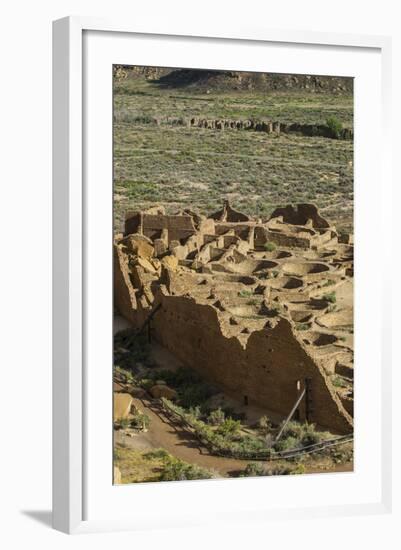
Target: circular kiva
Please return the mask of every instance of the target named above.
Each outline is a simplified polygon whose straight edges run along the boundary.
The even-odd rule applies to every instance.
[[[286,290],[297,289],[303,287],[303,282],[300,278],[284,276],[280,277],[266,281],[267,285],[268,286],[274,289],[280,290],[281,289]]]
[[[286,274],[291,275],[299,276],[301,277],[306,275],[322,273],[330,270],[329,266],[323,263],[311,262],[287,262],[282,265],[283,270]]]
[[[311,321],[313,317],[313,313],[307,310],[295,310],[290,312],[290,316],[293,321],[297,323],[305,323]]]
[[[352,326],[353,322],[353,313],[351,309],[345,309],[343,310],[331,312],[321,316],[317,320],[318,324],[328,328]]]
[[[320,347],[335,343],[339,340],[335,335],[331,334],[316,332],[312,331],[305,334],[303,339],[306,344]]]
[[[251,274],[260,272],[265,270],[277,268],[278,264],[279,263],[267,260],[258,260],[246,259],[242,261],[237,263],[230,263],[229,267],[231,271],[236,272],[242,274]]]

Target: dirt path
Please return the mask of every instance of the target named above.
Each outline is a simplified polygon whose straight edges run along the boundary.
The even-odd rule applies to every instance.
[[[123,443],[127,446],[137,450],[163,448],[176,457],[182,460],[214,471],[219,475],[225,477],[238,474],[250,461],[226,458],[211,455],[206,448],[202,447],[197,439],[189,432],[171,423],[158,407],[149,400],[134,399],[134,403],[137,408],[148,415],[150,419],[150,426],[149,431],[145,433],[141,432],[131,438],[123,435],[119,431],[115,432],[115,443]],[[307,473],[352,471],[354,466],[350,463],[336,465],[331,465],[330,469],[321,468],[315,463],[305,467]]]
[[[134,405],[140,410],[148,415],[150,419],[150,427],[147,433],[140,433],[133,437],[122,436],[119,432],[115,432],[115,442],[122,442],[122,437],[125,445],[140,450],[159,448],[163,448],[176,457],[187,462],[215,471],[223,477],[243,469],[249,461],[230,459],[210,455],[208,451],[200,445],[199,441],[187,431],[171,423],[150,401],[146,400],[134,399]]]

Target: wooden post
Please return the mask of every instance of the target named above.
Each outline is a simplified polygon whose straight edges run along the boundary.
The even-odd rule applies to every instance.
[[[299,396],[284,423],[277,436],[275,440],[276,442],[279,440],[283,433],[285,428],[293,416],[300,403],[306,392],[305,388],[304,388]]]
[[[308,423],[311,419],[313,412],[312,388],[312,379],[310,378],[305,378],[305,414],[306,420]]]

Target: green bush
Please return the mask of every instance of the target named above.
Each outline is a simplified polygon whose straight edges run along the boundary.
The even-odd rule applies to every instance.
[[[328,432],[322,432],[316,431],[315,424],[303,423],[292,421],[287,424],[287,425],[279,441],[274,443],[274,447],[275,451],[286,451],[294,449],[298,449],[319,443],[326,439],[329,439],[332,435]]]
[[[218,426],[224,423],[225,419],[225,415],[224,411],[220,408],[218,408],[210,413],[208,417],[208,423],[215,426]]]
[[[333,304],[336,303],[336,293],[334,292],[329,292],[331,293],[327,293],[322,296],[323,299]]]
[[[335,139],[339,139],[341,137],[341,133],[343,128],[343,126],[340,120],[336,117],[332,116],[333,117],[329,117],[326,121],[326,126],[328,130],[329,134],[329,136]]]
[[[305,467],[302,463],[294,466],[285,464],[285,465],[281,464],[277,464],[271,468],[267,469],[265,475],[269,476],[284,475],[290,475],[305,474]]]
[[[242,472],[241,471],[240,477],[251,477],[264,476],[266,475],[266,471],[263,465],[260,463],[252,462],[254,463],[249,463]]]
[[[135,382],[135,378],[132,372],[126,368],[124,368],[118,365],[114,365],[114,370],[115,374],[118,374],[123,379],[124,383],[128,384],[132,384]]]
[[[217,431],[220,434],[224,437],[232,437],[236,435],[239,431],[241,426],[241,424],[239,420],[235,420],[231,418],[226,418],[222,424],[219,427]]]
[[[306,447],[312,445],[317,444],[322,442],[324,438],[322,433],[315,430],[315,426],[312,424],[307,424],[305,426],[301,441],[302,446]]]
[[[160,449],[156,449],[148,452],[143,455],[146,459],[165,459],[169,457],[170,455],[165,449],[161,448]]]
[[[335,387],[339,387],[339,388],[348,386],[346,382],[341,376],[337,375],[331,378],[332,382],[332,383]]]
[[[264,244],[264,249],[268,252],[273,252],[276,248],[276,247],[275,243],[271,242],[268,242]]]
[[[246,297],[251,297],[253,295],[253,291],[249,290],[242,290],[238,292],[238,296],[241,297],[245,298]]]
[[[196,407],[191,407],[188,412],[189,417],[194,420],[197,420],[202,416],[201,409],[199,406],[194,406]]]
[[[143,430],[148,429],[148,428],[150,424],[150,417],[145,414],[137,412],[134,415],[130,422],[131,426],[137,429]]]
[[[298,449],[301,447],[299,439],[295,437],[291,436],[284,438],[282,438],[278,441],[274,443],[274,450],[281,452],[282,451],[289,451],[294,449]]]
[[[160,475],[160,481],[178,481],[185,480],[208,479],[212,478],[213,476],[212,472],[196,465],[186,463],[174,457],[169,457],[165,459],[164,468]]]
[[[295,421],[290,421],[286,426],[283,432],[282,437],[293,437],[299,439],[301,439],[304,431],[304,427],[303,424]]]
[[[304,331],[309,329],[309,324],[307,323],[297,323],[296,326],[296,330],[300,331]]]

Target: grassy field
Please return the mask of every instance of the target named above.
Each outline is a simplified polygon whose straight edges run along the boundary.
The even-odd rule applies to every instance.
[[[315,202],[325,215],[337,223],[339,229],[352,230],[353,202],[353,142],[320,137],[309,137],[292,134],[271,134],[242,130],[215,130],[163,124],[159,126],[145,122],[147,117],[187,117],[249,119],[268,118],[290,123],[324,124],[329,117],[334,116],[346,127],[352,127],[353,99],[351,94],[313,93],[306,91],[273,92],[263,93],[259,91],[211,91],[201,94],[181,88],[175,90],[159,87],[157,82],[143,78],[129,78],[114,82],[114,194],[115,229],[120,231],[126,209],[137,209],[163,203],[169,213],[189,207],[205,214],[217,209],[224,198],[229,198],[234,206],[251,215],[268,216],[275,207],[292,202]]]

